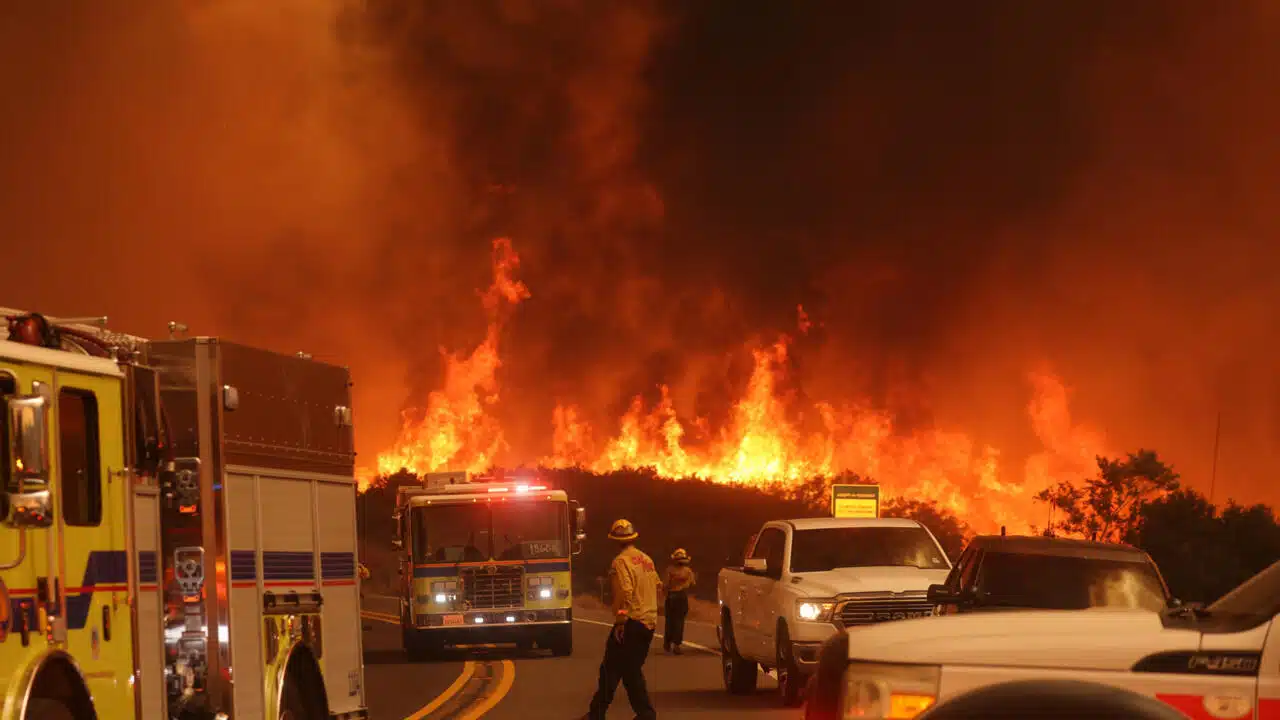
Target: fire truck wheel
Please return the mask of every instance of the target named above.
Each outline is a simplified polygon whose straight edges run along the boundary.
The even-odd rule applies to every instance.
[[[316,693],[310,686],[310,679],[304,679],[304,674],[299,672],[291,672],[287,678],[283,690],[279,716],[280,720],[326,720],[328,715]]]
[[[280,699],[279,720],[328,720],[329,716],[327,699],[324,690],[324,681],[314,657],[304,649],[298,649],[293,652],[285,671],[285,677]]]
[[[34,698],[29,701],[23,720],[78,720],[75,715],[67,705],[59,700],[47,698]]]

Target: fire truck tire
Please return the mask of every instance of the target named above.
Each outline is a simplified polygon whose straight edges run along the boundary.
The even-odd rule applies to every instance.
[[[323,679],[310,656],[305,659],[295,652],[295,657],[290,660],[282,690],[279,714],[280,720],[328,720],[327,700],[323,691]]]
[[[572,626],[564,626],[566,627],[554,629],[549,635],[545,646],[552,651],[553,656],[562,657],[571,655],[573,648]]]
[[[29,701],[24,716],[24,720],[80,720],[72,711],[68,705],[59,700],[47,698],[34,698]]]

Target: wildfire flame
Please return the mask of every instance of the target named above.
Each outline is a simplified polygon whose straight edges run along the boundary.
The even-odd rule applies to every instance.
[[[552,453],[539,462],[545,467],[580,467],[602,473],[628,468],[649,468],[670,479],[697,477],[718,482],[765,486],[790,486],[815,478],[853,473],[880,484],[888,497],[935,501],[984,531],[1003,525],[1017,532],[1042,522],[1032,495],[1060,479],[1078,479],[1092,473],[1095,456],[1107,453],[1100,433],[1074,423],[1069,412],[1067,388],[1051,373],[1041,370],[1028,375],[1033,395],[1026,409],[1043,449],[1026,460],[1020,474],[1004,465],[999,451],[959,431],[936,429],[906,433],[897,430],[889,412],[855,403],[816,402],[801,408],[786,388],[792,339],[784,334],[771,344],[752,349],[754,368],[725,425],[714,431],[705,418],[682,419],[666,386],[659,386],[659,399],[650,408],[639,394],[619,420],[616,435],[602,439],[579,406],[559,403],[552,412]],[[505,448],[500,424],[485,409],[497,401],[498,336],[501,329],[501,309],[529,297],[528,290],[511,276],[519,260],[506,239],[494,244],[494,285],[483,295],[490,322],[485,340],[466,360],[447,353],[444,387],[430,395],[425,412],[409,418],[395,446],[378,458],[378,472],[389,475],[403,468],[419,474],[442,469],[480,471],[495,463]],[[803,307],[797,306],[797,328],[804,334],[815,324]]]
[[[489,321],[484,341],[465,358],[441,348],[445,369],[443,387],[429,395],[426,409],[405,411],[403,429],[393,447],[378,456],[378,473],[386,475],[405,470],[419,474],[445,469],[477,472],[487,469],[506,446],[501,425],[486,409],[499,401],[499,384],[495,375],[500,365],[499,342],[506,309],[530,297],[527,287],[513,277],[519,266],[519,257],[506,237],[493,241],[493,284],[480,295]]]

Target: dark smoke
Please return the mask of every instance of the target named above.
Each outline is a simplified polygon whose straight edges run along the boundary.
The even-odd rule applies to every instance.
[[[344,3],[233,0],[140,4],[21,1],[0,15],[0,217],[4,217],[6,302],[63,314],[109,313],[122,328],[155,334],[168,319],[284,350],[304,349],[351,364],[357,376],[361,452],[372,455],[393,436],[402,404],[417,402],[439,380],[439,348],[470,348],[484,336],[478,289],[487,285],[491,237],[512,236],[532,298],[516,308],[505,332],[501,415],[518,460],[545,454],[554,400],[579,402],[599,426],[657,383],[667,381],[682,412],[718,417],[749,370],[740,348],[794,329],[797,302],[825,326],[796,342],[803,393],[818,398],[868,397],[898,409],[906,424],[958,427],[1011,451],[1029,449],[1024,372],[1047,360],[1076,390],[1076,416],[1104,427],[1117,450],[1155,446],[1207,490],[1215,413],[1224,417],[1218,495],[1270,500],[1277,431],[1275,231],[1279,109],[1267,70],[1280,57],[1280,18],[1266,0],[1211,4],[1157,0],[1124,2],[810,3],[374,0]]]

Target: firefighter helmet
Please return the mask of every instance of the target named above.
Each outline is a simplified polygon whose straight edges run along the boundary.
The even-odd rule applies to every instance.
[[[679,564],[688,564],[691,559],[689,554],[684,548],[676,549],[671,556],[672,560]]]
[[[638,535],[630,521],[626,519],[619,519],[613,523],[609,532],[609,538],[616,541],[630,541],[636,539]]]

